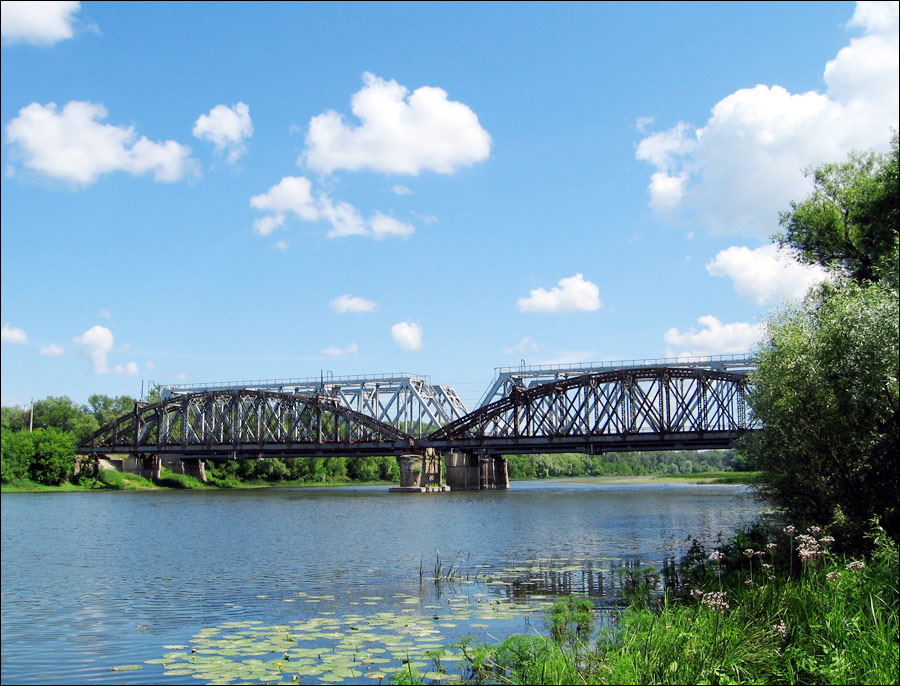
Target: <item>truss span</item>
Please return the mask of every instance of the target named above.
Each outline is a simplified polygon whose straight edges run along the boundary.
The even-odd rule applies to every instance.
[[[482,449],[497,453],[560,452],[601,452],[631,450],[725,448],[744,432],[757,427],[746,405],[746,374],[705,369],[662,367],[619,369],[586,374],[526,388],[514,386],[508,396],[483,407],[429,435],[427,441],[433,447],[441,449]]]
[[[334,455],[386,455],[408,451],[414,440],[412,436],[391,425],[342,406],[334,397],[315,394],[304,395],[255,389],[230,389],[192,393],[170,397],[154,404],[138,403],[133,412],[119,418],[99,429],[78,447],[78,453],[176,454],[187,457],[247,457],[276,456],[308,457]]]

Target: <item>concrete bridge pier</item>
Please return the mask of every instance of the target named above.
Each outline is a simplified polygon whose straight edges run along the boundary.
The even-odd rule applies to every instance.
[[[182,474],[194,477],[206,483],[206,473],[204,461],[200,458],[190,458],[179,455],[167,455],[162,458],[162,466],[175,473]]]
[[[447,483],[451,490],[504,490],[509,488],[509,482],[506,457],[499,455],[488,454],[484,451],[454,451],[445,454]]]
[[[156,455],[133,454],[127,456],[122,463],[122,471],[137,475],[147,479],[153,480],[160,478],[161,473],[162,461],[160,457]]]
[[[451,490],[443,483],[440,456],[433,449],[429,448],[422,454],[404,454],[397,458],[400,469],[400,486],[390,488],[390,492],[426,492]]]

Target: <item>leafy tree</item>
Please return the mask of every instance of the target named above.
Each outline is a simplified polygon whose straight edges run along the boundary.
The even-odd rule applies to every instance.
[[[32,480],[47,485],[59,485],[72,474],[75,462],[75,456],[74,452],[75,444],[74,437],[69,433],[52,427],[35,430],[32,434],[34,445],[34,459],[30,466],[29,475]]]
[[[29,415],[29,409],[18,407],[2,407],[0,410],[0,423],[4,430],[20,431],[28,427]]]
[[[775,238],[796,251],[803,260],[830,268],[837,278],[812,292],[801,305],[781,310],[769,319],[749,402],[765,429],[745,440],[743,448],[749,461],[764,471],[762,491],[797,521],[831,523],[842,532],[849,547],[860,545],[870,518],[879,517],[885,529],[896,541],[900,535],[898,465],[896,455],[898,442],[900,358],[898,320],[898,237],[897,138],[895,133],[890,156],[852,154],[847,164],[824,166],[815,171],[815,193],[781,217],[787,232]]]
[[[781,214],[780,222],[785,230],[774,237],[779,245],[791,248],[800,260],[844,273],[857,282],[868,282],[885,279],[897,287],[898,277],[898,229],[900,225],[898,174],[898,137],[895,131],[890,154],[853,153],[847,162],[840,164],[826,164],[810,172],[814,180],[814,193],[803,202],[791,204],[791,209]]]
[[[126,396],[112,397],[100,394],[94,394],[88,397],[88,404],[99,425],[102,426],[125,414],[132,412],[136,402],[133,398]]]
[[[4,428],[0,437],[0,444],[2,448],[0,460],[0,477],[4,483],[19,479],[27,478],[35,453],[33,434],[26,431],[14,432]]]

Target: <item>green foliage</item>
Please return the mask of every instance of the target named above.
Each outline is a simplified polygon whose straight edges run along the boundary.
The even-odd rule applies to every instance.
[[[132,412],[136,402],[133,398],[126,396],[112,397],[100,394],[94,394],[88,397],[88,405],[99,426],[102,426],[125,414]]]
[[[752,377],[750,404],[765,428],[747,439],[741,448],[762,471],[762,492],[787,512],[790,518],[802,522],[836,523],[848,544],[860,544],[868,521],[876,515],[895,540],[900,532],[898,513],[898,466],[896,455],[900,404],[898,400],[898,292],[883,282],[864,286],[848,283],[808,299],[802,306],[780,312],[769,321],[767,338],[759,352],[759,365]]]
[[[588,640],[593,628],[594,605],[590,599],[573,595],[569,595],[554,603],[549,613],[548,624],[553,640],[562,645],[575,646]]]
[[[0,437],[0,445],[2,445],[2,457],[0,457],[0,475],[4,484],[27,478],[35,455],[35,448],[32,434],[26,431],[14,432],[3,427]]]
[[[74,436],[70,433],[53,428],[35,429],[31,434],[34,445],[34,457],[29,469],[29,479],[45,485],[58,485],[66,481],[73,472],[75,461],[74,451],[75,447]]]
[[[807,173],[814,178],[814,193],[803,202],[791,204],[791,209],[781,214],[781,224],[785,230],[774,237],[780,245],[791,247],[802,261],[841,272],[858,282],[886,280],[896,288],[898,276],[898,238],[900,190],[898,186],[898,138],[895,131],[890,153],[884,155],[871,152],[866,154],[853,153],[847,162],[840,164],[827,164]]]
[[[747,467],[744,463],[740,463],[732,450],[708,450],[704,451],[668,451],[622,452],[603,455],[563,454],[507,455],[509,476],[513,479],[537,479],[557,477],[602,476],[635,476],[710,472]]]
[[[158,479],[156,479],[156,485],[178,489],[195,489],[202,488],[203,485],[197,478],[186,475],[173,472],[167,469],[163,468]]]

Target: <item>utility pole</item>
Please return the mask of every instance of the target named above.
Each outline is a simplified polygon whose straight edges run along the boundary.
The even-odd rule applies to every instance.
[[[33,423],[34,405],[34,401],[32,397],[31,402],[30,412],[29,425],[29,433],[31,433],[33,429]]]

